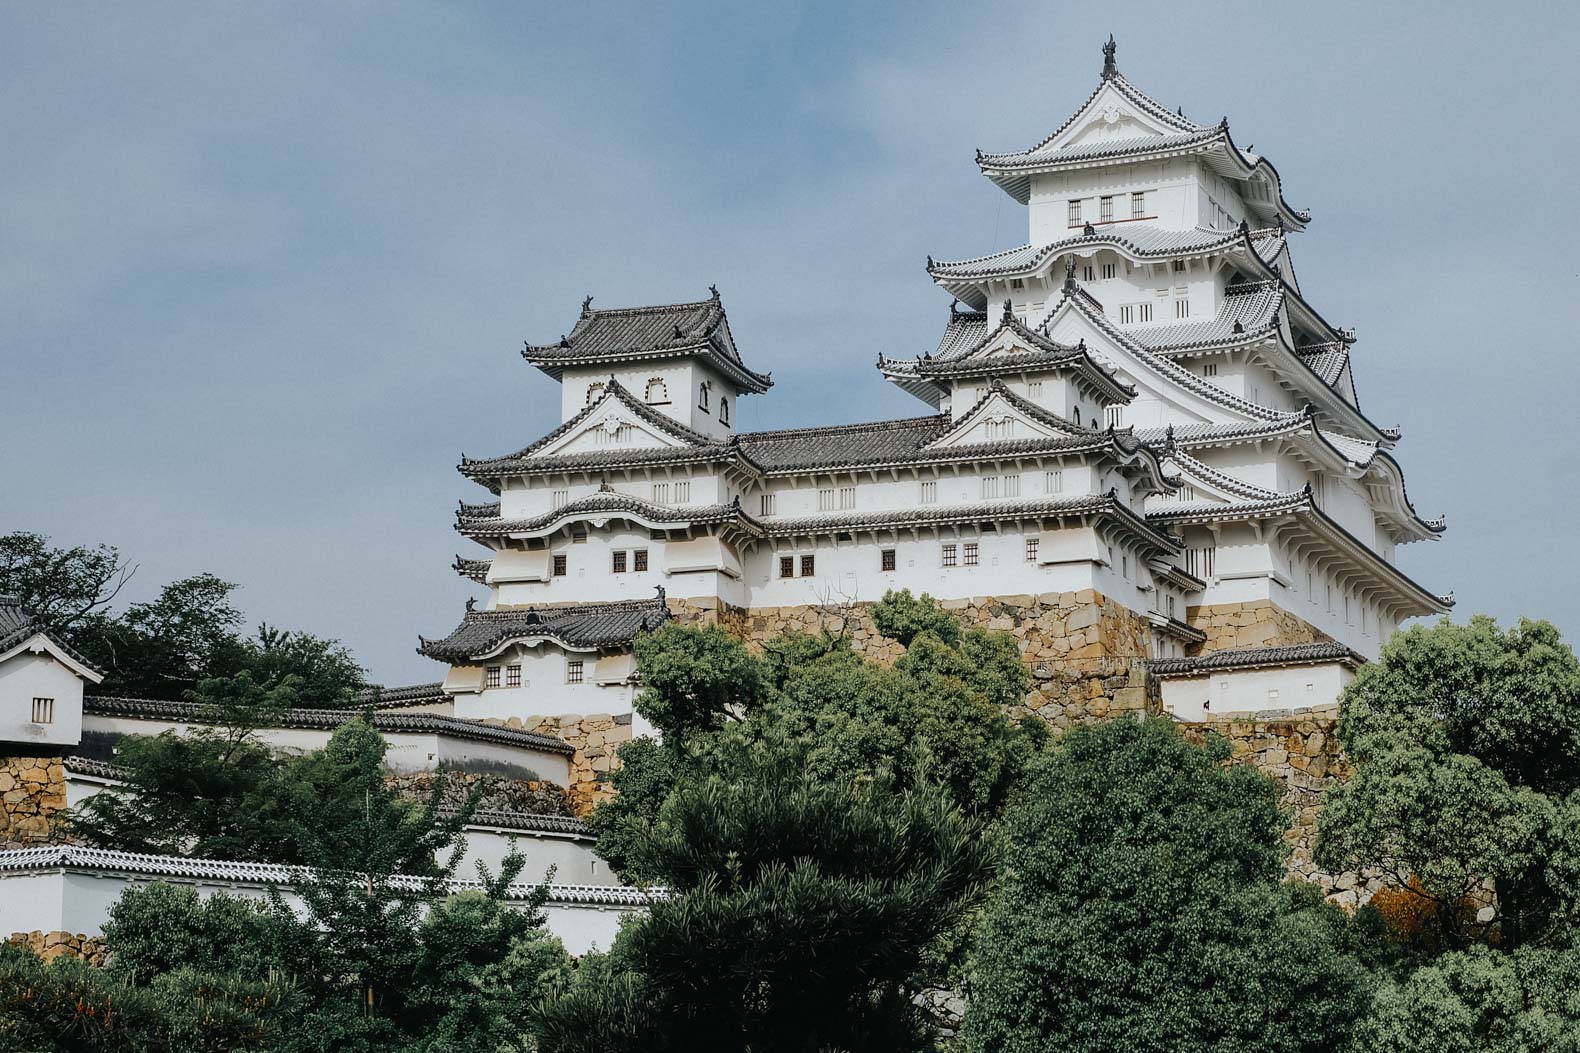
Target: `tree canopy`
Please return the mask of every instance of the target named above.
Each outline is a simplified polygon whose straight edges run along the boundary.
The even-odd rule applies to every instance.
[[[1007,818],[1007,868],[978,935],[966,1024],[967,1048],[992,1053],[1150,1053],[1228,1053],[1240,1050],[1320,1051],[1340,1048],[1354,1018],[1364,1006],[1365,978],[1361,962],[1346,949],[1345,917],[1314,890],[1282,887],[1282,818],[1272,782],[1251,768],[1222,766],[1229,751],[1221,739],[1213,751],[1193,745],[1164,717],[1141,722],[1121,721],[1071,731],[1040,761]]]

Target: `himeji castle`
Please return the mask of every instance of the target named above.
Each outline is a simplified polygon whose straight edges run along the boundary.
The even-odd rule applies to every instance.
[[[456,527],[476,548],[455,567],[491,592],[447,637],[422,641],[420,651],[449,665],[444,687],[456,715],[545,724],[596,760],[611,737],[578,738],[565,728],[587,714],[614,714],[630,734],[634,637],[670,621],[719,624],[752,640],[835,624],[861,649],[883,655],[861,609],[893,588],[930,593],[970,623],[1013,633],[1035,678],[1024,707],[1059,726],[1125,711],[1165,711],[1189,721],[1227,712],[1330,704],[1349,677],[1405,619],[1446,612],[1452,603],[1397,567],[1399,546],[1440,536],[1445,524],[1416,513],[1395,453],[1402,436],[1363,411],[1352,370],[1353,331],[1325,319],[1299,286],[1291,246],[1312,216],[1288,203],[1273,163],[1237,145],[1226,120],[1201,125],[1144,94],[1119,72],[1110,39],[1096,88],[1070,117],[1025,151],[977,154],[981,174],[1027,210],[1027,244],[986,257],[926,263],[941,292],[937,346],[886,349],[877,372],[926,405],[905,419],[761,432],[736,431],[739,400],[769,393],[773,379],[750,354],[750,334],[733,332],[719,291],[689,303],[604,309],[588,297],[565,336],[525,347],[524,359],[561,385],[561,421],[514,453],[459,465],[492,499],[460,506]]]

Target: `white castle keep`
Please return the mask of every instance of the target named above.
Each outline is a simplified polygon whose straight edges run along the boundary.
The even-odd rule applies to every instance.
[[[899,420],[762,432],[736,432],[738,400],[768,393],[772,378],[748,365],[718,294],[690,303],[602,310],[588,298],[568,335],[522,354],[563,388],[561,423],[519,452],[459,466],[498,500],[461,506],[456,529],[487,552],[457,561],[458,572],[490,587],[492,599],[443,640],[422,640],[421,652],[451,665],[443,687],[457,716],[559,722],[578,714],[629,714],[634,683],[631,640],[671,618],[724,624],[751,639],[851,616],[892,588],[931,593],[972,623],[1013,631],[1037,679],[1026,707],[1059,724],[1126,709],[1163,709],[1191,721],[1225,711],[1323,706],[1406,618],[1446,612],[1453,601],[1414,582],[1395,565],[1397,546],[1439,536],[1445,525],[1415,513],[1394,451],[1401,435],[1362,412],[1351,368],[1352,331],[1329,323],[1303,295],[1290,247],[1311,216],[1285,202],[1280,175],[1269,161],[1235,145],[1226,120],[1203,126],[1149,98],[1117,71],[1110,38],[1099,84],[1075,113],[1029,150],[976,156],[983,175],[1028,209],[1028,244],[986,257],[927,264],[934,283],[953,298],[936,348],[895,348],[877,362],[880,375],[926,403],[926,414]],[[883,647],[873,633],[857,629],[857,646]]]

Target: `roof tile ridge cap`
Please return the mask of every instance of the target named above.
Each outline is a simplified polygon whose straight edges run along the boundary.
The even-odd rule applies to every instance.
[[[933,272],[941,271],[951,267],[967,266],[988,261],[1000,257],[1023,251],[1034,247],[1034,243],[1028,242],[1027,244],[991,253],[976,257],[947,261],[934,260],[929,270]],[[1051,247],[1055,243],[1046,243],[1041,248]]]
[[[666,304],[656,304],[619,307],[591,308],[586,318],[590,320],[599,316],[641,314],[676,313],[705,307],[716,302],[711,296],[703,300],[678,302]]]
[[[756,439],[793,437],[800,434],[823,433],[834,431],[852,432],[867,429],[879,429],[898,426],[912,426],[916,427],[937,422],[941,419],[947,418],[948,414],[933,414],[924,416],[893,419],[878,421],[830,425],[813,425],[796,428],[770,430],[738,433],[737,437],[748,442]]]

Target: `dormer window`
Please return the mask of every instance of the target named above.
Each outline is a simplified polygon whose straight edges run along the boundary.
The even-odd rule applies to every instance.
[[[719,419],[722,424],[726,425],[730,425],[730,411],[728,398],[721,396],[719,403]]]
[[[602,382],[590,385],[587,392],[586,404],[590,406],[598,400],[604,394],[605,386]]]
[[[710,409],[710,391],[711,383],[708,381],[703,381],[699,387],[699,408],[705,411]]]
[[[645,401],[649,404],[668,404],[669,398],[666,382],[661,378],[655,377],[649,379],[646,384],[645,395]]]
[[[1072,226],[1078,226],[1083,222],[1082,209],[1082,201],[1077,199],[1068,201],[1068,223]]]

